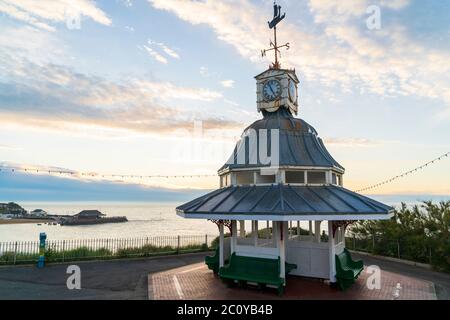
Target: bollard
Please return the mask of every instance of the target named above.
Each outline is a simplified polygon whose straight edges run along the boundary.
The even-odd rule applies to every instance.
[[[39,250],[39,256],[37,266],[39,268],[43,268],[45,265],[45,253],[46,239],[47,237],[45,233],[40,233],[39,237],[40,241]]]

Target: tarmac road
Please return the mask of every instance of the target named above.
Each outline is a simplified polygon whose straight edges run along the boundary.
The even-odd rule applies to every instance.
[[[61,299],[148,299],[147,284],[148,274],[171,269],[203,261],[205,253],[192,254],[129,260],[122,260],[83,262],[77,262],[65,264],[51,264],[42,269],[38,269],[33,266],[16,266],[0,267],[0,299],[48,299],[52,300]],[[381,269],[434,282],[438,299],[450,299],[450,275],[427,270],[422,268],[384,260],[368,256],[353,255],[364,260],[365,265],[378,265]],[[71,275],[66,273],[67,267],[72,264],[77,264],[81,270],[81,290],[69,290],[66,285],[67,278]]]

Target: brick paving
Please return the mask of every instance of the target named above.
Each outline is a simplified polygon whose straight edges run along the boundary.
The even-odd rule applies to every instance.
[[[338,289],[330,287],[326,281],[288,275],[285,293],[282,297],[278,297],[275,289],[267,288],[262,290],[250,285],[245,288],[229,288],[202,263],[197,263],[158,273],[150,274],[148,278],[149,298],[157,300],[178,300],[182,299],[197,300],[259,299],[301,299],[316,300],[320,299],[347,300],[435,300],[436,296],[433,283],[387,271],[381,270],[381,288],[371,290],[366,286],[367,278],[371,275],[364,270],[354,285],[343,293]]]

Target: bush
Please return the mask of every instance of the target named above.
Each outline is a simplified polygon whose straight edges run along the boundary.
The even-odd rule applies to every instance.
[[[375,247],[372,240],[357,240],[358,244],[357,249],[368,251],[377,254],[398,257],[398,249],[400,248],[400,258],[426,263],[430,263],[436,270],[450,272],[450,201],[442,202],[435,204],[430,201],[426,201],[419,205],[408,208],[403,202],[399,209],[394,211],[394,215],[390,220],[370,221],[370,220],[358,222],[355,226],[351,227],[350,231],[356,238],[375,238]]]

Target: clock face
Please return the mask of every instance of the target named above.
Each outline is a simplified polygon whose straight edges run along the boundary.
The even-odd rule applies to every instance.
[[[297,99],[297,89],[295,84],[291,79],[289,82],[289,98],[291,102],[295,103]]]
[[[269,80],[264,84],[263,91],[264,99],[267,101],[273,101],[277,99],[281,94],[282,89],[281,84],[278,80]]]

